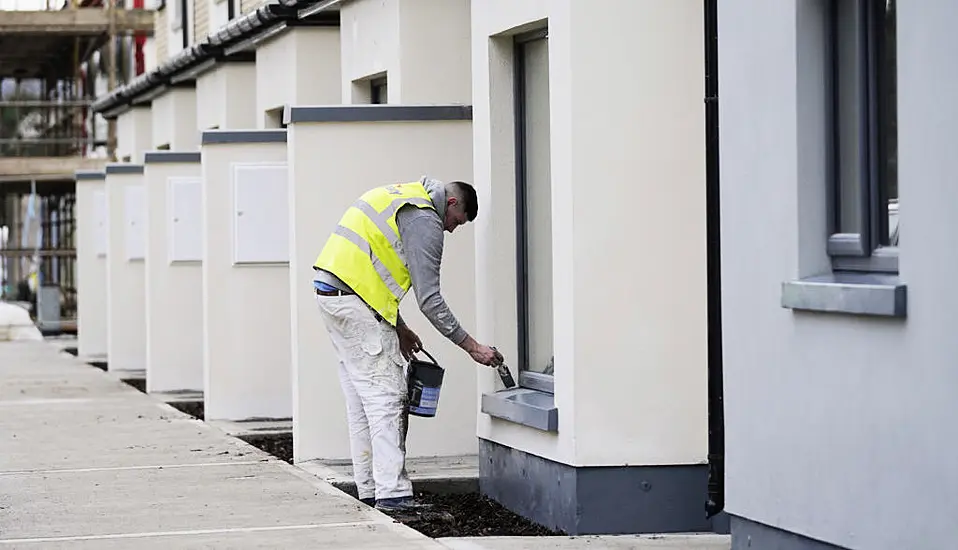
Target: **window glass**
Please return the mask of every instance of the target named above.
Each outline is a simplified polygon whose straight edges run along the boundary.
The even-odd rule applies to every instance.
[[[881,178],[882,200],[888,204],[887,240],[882,243],[894,246],[898,245],[898,197],[897,126],[897,55],[896,0],[882,0],[883,8],[878,15],[878,26],[882,32],[878,51],[880,102],[880,151],[882,179]]]
[[[548,38],[540,38],[521,44],[522,84],[522,112],[525,201],[525,226],[527,315],[526,328],[527,370],[552,375],[553,355],[553,298],[550,122]]]
[[[897,218],[898,198],[897,141],[896,44],[895,0],[833,0],[834,28],[833,68],[835,127],[834,173],[837,187],[834,197],[837,201],[835,232],[859,235],[862,245],[856,254],[869,255],[874,248],[897,244],[898,229]]]
[[[864,158],[860,153],[863,143],[861,132],[865,111],[861,102],[864,96],[863,69],[863,52],[860,39],[861,27],[857,0],[837,0],[836,12],[838,33],[836,82],[837,86],[837,138],[838,142],[837,161],[837,175],[839,183],[839,216],[838,231],[842,233],[859,233],[864,221],[860,193],[861,186],[864,182],[863,163]]]

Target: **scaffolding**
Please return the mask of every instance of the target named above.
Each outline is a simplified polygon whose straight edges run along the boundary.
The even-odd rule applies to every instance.
[[[119,9],[115,0],[70,0],[59,5],[47,3],[29,11],[0,11],[0,282],[0,298],[26,302],[41,330],[75,331],[77,298],[74,170],[91,168],[90,159],[99,159],[99,166],[115,157],[116,135],[115,121],[107,121],[91,110],[94,99],[144,72],[143,49],[146,36],[152,33],[152,13],[143,10],[143,0],[131,0],[134,10]]]

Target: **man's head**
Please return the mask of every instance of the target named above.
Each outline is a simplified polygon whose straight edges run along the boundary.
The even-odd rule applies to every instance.
[[[459,181],[454,181],[445,184],[446,196],[446,204],[444,224],[444,229],[451,233],[459,226],[475,220],[478,210],[478,203],[476,191],[470,184]]]

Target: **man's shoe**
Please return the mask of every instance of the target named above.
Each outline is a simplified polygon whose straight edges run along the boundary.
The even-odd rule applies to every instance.
[[[379,510],[385,512],[417,512],[430,509],[432,505],[421,503],[415,500],[411,495],[407,497],[401,497],[381,499],[376,500],[375,507]]]
[[[367,505],[367,506],[374,507],[376,503],[376,501],[374,497],[369,497],[371,498],[366,498],[358,499],[363,503]]]

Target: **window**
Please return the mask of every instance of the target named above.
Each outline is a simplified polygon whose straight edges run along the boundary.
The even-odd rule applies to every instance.
[[[284,113],[285,107],[279,107],[265,111],[264,128],[272,129],[281,128],[285,128],[288,126],[284,121]]]
[[[898,188],[897,165],[896,48],[896,0],[831,0],[829,24],[830,110],[831,224],[828,251],[835,271],[864,271],[898,273]]]
[[[388,92],[387,81],[385,77],[370,80],[370,104],[388,104]]]
[[[170,23],[170,28],[173,30],[180,30],[183,25],[183,20],[182,16],[184,11],[184,2],[181,0],[172,0],[167,4],[168,10],[168,15]]]
[[[352,81],[352,96],[351,101],[355,104],[388,104],[388,98],[387,72],[378,72]]]
[[[553,392],[553,301],[551,179],[548,32],[544,29],[515,37],[515,87],[517,230],[517,255],[520,375],[519,385],[549,392]]]

